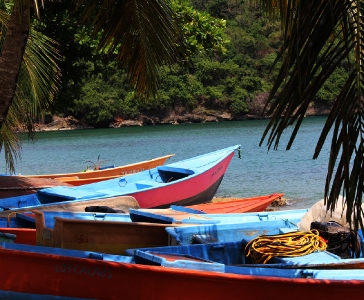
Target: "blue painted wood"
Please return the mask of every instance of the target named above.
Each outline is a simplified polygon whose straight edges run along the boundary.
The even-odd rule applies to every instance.
[[[129,214],[106,213],[79,212],[68,212],[46,211],[42,211],[43,214],[46,228],[53,229],[55,222],[55,217],[77,220],[92,220],[101,221],[122,222],[131,222]]]
[[[225,272],[229,273],[245,275],[264,276],[276,277],[291,278],[312,278],[319,279],[342,280],[364,280],[364,270],[359,269],[339,270],[328,270],[302,269],[283,269],[273,268],[245,267],[225,266]]]
[[[197,259],[193,256],[182,254],[174,254],[172,258],[169,254],[167,259],[165,256],[164,258],[165,252],[158,252],[142,251],[136,250],[134,254],[134,259],[136,264],[140,264],[160,266],[171,268],[188,269],[225,273],[225,265],[220,263],[215,262],[202,259]]]
[[[199,214],[206,214],[205,212],[198,210],[186,207],[175,205],[171,205],[170,208],[176,211],[186,212],[190,213]]]
[[[219,263],[228,265],[237,264],[245,264],[245,260],[244,251],[245,244],[240,241],[239,242],[217,243],[174,246],[155,247],[136,249],[127,249],[126,254],[130,256],[134,255],[136,250],[147,251],[151,251],[163,253],[167,253],[184,255],[188,255],[200,259],[209,261],[213,261]]]
[[[109,254],[89,251],[75,250],[67,249],[52,247],[34,246],[30,245],[9,243],[0,243],[0,246],[6,249],[24,251],[35,253],[60,255],[70,257],[85,258],[99,260],[128,263],[134,263],[134,258],[131,256],[126,256]]]
[[[299,222],[300,218],[295,218],[293,219],[281,219],[261,222],[263,221],[244,223],[227,223],[206,225],[179,227],[167,227],[166,230],[170,236],[173,244],[180,245],[187,245],[193,243],[194,235],[213,236],[218,242],[229,242],[238,241],[244,239],[251,239],[261,235],[273,235],[282,233],[282,229],[286,231],[289,229],[295,232],[298,228],[294,225]]]
[[[297,222],[309,209],[302,209],[282,211],[276,211],[259,213],[255,212],[251,213],[211,214],[202,214],[205,219],[197,218],[200,214],[200,211],[195,210],[178,206],[172,205],[170,209],[180,212],[186,212],[186,218],[177,220],[173,216],[164,215],[161,213],[154,213],[153,210],[147,210],[129,209],[130,219],[135,222],[145,222],[169,224],[178,223],[197,224],[240,223],[245,223],[261,221],[290,220]],[[192,217],[195,213],[196,218]]]
[[[268,276],[276,277],[297,278],[335,279],[340,280],[351,279],[364,280],[364,269],[358,269],[356,264],[360,263],[364,267],[364,258],[350,259],[343,259],[336,255],[326,251],[319,251],[306,255],[298,257],[292,257],[274,258],[269,264],[251,264],[250,259],[245,256],[244,251],[247,241],[240,241],[237,242],[201,244],[197,244],[177,246],[159,247],[138,249],[129,249],[125,251],[129,255],[137,255],[146,259],[144,261],[140,260],[136,263],[151,264],[147,261],[157,263],[162,266],[165,262],[158,255],[164,257],[159,253],[164,253],[165,257],[169,254],[178,255],[182,257],[185,255],[192,258],[216,262],[224,265],[224,272],[245,275]],[[197,262],[187,267],[197,269],[204,268],[204,270],[216,271],[212,265],[200,266]],[[350,265],[354,265],[351,270]]]

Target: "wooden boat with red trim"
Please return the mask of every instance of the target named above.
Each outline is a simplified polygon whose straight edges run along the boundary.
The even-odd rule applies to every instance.
[[[0,279],[0,297],[7,299],[58,299],[144,299],[178,299],[263,299],[268,298],[284,300],[292,299],[305,300],[309,297],[336,300],[347,298],[356,299],[362,292],[364,288],[364,280],[343,280],[304,278],[285,278],[273,276],[259,276],[223,273],[203,270],[182,269],[149,265],[143,265],[132,263],[132,257],[46,247],[28,246],[6,243],[2,243],[0,247]]]
[[[67,183],[71,185],[76,186],[117,178],[131,174],[154,168],[162,165],[170,158],[175,154],[171,154],[160,157],[148,160],[126,165],[115,167],[116,166],[105,167],[98,170],[90,170],[86,172],[67,173],[59,174],[32,175],[28,175],[22,176],[28,178],[33,178],[56,179],[61,182]]]

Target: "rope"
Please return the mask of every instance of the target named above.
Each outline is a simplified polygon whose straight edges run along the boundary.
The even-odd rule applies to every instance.
[[[318,250],[324,250],[328,247],[323,239],[319,236],[318,230],[314,229],[309,232],[296,232],[267,236],[260,236],[252,240],[246,245],[245,249],[246,257],[251,256],[252,262],[258,264],[262,263],[264,264],[272,258],[275,257],[294,257],[306,255]]]
[[[16,215],[17,212],[10,212],[7,217],[7,227],[9,228],[10,227],[10,223],[11,219],[14,215]]]

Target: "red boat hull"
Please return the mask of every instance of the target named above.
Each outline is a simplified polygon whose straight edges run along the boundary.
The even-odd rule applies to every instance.
[[[170,207],[171,204],[184,206],[189,205],[204,203],[212,200],[221,182],[231,160],[234,155],[233,151],[213,167],[195,177],[182,181],[177,184],[164,186],[166,187],[133,193],[128,195],[133,196],[138,202],[141,208],[165,208]]]
[[[2,279],[0,283],[0,291],[6,291],[26,293],[30,296],[41,295],[48,295],[97,299],[176,299],[267,299],[294,300],[321,299],[340,300],[360,297],[364,289],[364,281],[345,281],[306,279],[291,279],[267,277],[262,277],[178,269],[110,262],[53,255],[48,255],[11,250],[0,249],[0,275]]]
[[[208,203],[196,205],[188,206],[189,208],[199,210],[203,212],[208,214],[231,213],[257,212],[265,210],[273,201],[278,199],[284,196],[284,194],[276,194],[246,198],[240,198],[219,202]]]

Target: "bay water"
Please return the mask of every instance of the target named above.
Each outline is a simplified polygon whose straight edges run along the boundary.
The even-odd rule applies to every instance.
[[[230,164],[223,180],[216,194],[219,197],[250,197],[278,192],[283,192],[290,205],[280,209],[307,208],[323,198],[329,152],[330,140],[326,142],[318,159],[312,159],[317,140],[327,117],[306,117],[290,150],[285,150],[292,129],[287,129],[282,138],[278,150],[268,150],[266,143],[259,147],[259,143],[268,120],[235,121],[229,122],[151,126],[64,131],[37,132],[35,142],[28,141],[24,134],[22,141],[21,157],[16,164],[16,174],[26,175],[55,173],[78,172],[96,163],[99,156],[103,166],[112,165],[123,165],[150,159],[169,154],[176,154],[167,163],[174,162],[238,144],[241,144],[241,159],[235,154]],[[0,152],[0,173],[6,173],[6,167],[4,153]]]

